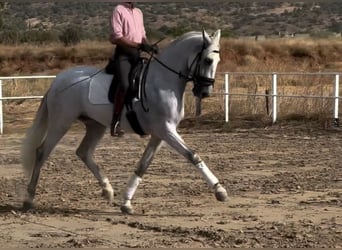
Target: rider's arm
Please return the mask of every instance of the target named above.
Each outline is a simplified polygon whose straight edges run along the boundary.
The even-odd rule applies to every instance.
[[[140,48],[141,43],[137,43],[133,41],[127,39],[123,37],[115,39],[113,35],[111,35],[110,40],[111,43],[117,45],[125,47]],[[147,38],[143,38],[142,43],[145,44],[149,44]]]
[[[140,44],[133,41],[127,39],[123,37],[119,38],[117,38],[115,39],[113,35],[111,35],[110,40],[111,43],[114,44],[125,47],[128,47],[139,48],[139,46]]]

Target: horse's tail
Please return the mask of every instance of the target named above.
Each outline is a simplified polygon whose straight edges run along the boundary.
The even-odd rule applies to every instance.
[[[39,108],[37,112],[32,126],[27,130],[25,138],[24,138],[21,151],[22,165],[25,175],[30,179],[36,160],[36,155],[37,155],[36,151],[43,141],[46,135],[47,129],[48,112],[47,103],[47,93],[43,98],[40,104]]]

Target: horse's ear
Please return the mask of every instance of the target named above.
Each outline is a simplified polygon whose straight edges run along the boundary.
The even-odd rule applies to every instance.
[[[221,30],[219,29],[212,35],[212,39],[213,43],[219,43],[219,42],[221,35]]]
[[[210,38],[206,31],[203,29],[202,30],[202,35],[205,46],[206,47],[210,44],[211,40],[210,42]]]

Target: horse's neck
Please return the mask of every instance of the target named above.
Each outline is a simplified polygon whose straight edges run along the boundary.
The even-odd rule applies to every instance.
[[[178,72],[179,71],[183,71],[181,72],[186,73],[187,69],[187,63],[188,59],[191,55],[192,54],[193,46],[188,42],[183,41],[177,44],[173,44],[168,47],[166,47],[160,56],[160,60],[164,62],[170,67],[174,69]]]
[[[161,54],[160,54],[158,58],[165,66],[161,65],[160,63],[156,62],[158,69],[158,73],[165,79],[159,82],[160,87],[164,87],[168,89],[172,89],[176,92],[179,92],[179,96],[183,94],[186,87],[187,79],[185,78],[189,76],[188,63],[188,59],[191,55],[191,48],[185,46],[180,49],[179,46],[167,47]]]

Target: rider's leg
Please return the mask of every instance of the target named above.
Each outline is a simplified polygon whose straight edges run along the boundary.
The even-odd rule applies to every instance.
[[[111,126],[111,135],[114,136],[120,136],[124,134],[124,132],[120,127],[119,120],[120,122],[121,113],[124,105],[125,99],[125,91],[120,88],[117,90],[116,90],[114,102],[113,112],[113,116]]]
[[[128,80],[129,73],[131,69],[131,64],[128,57],[124,55],[118,54],[115,59],[115,77],[117,80],[119,85],[116,91],[114,100],[113,115],[111,126],[111,135],[114,136],[119,136],[123,135],[124,131],[121,129],[120,124],[121,113],[124,106],[126,94],[129,86],[129,78]]]

